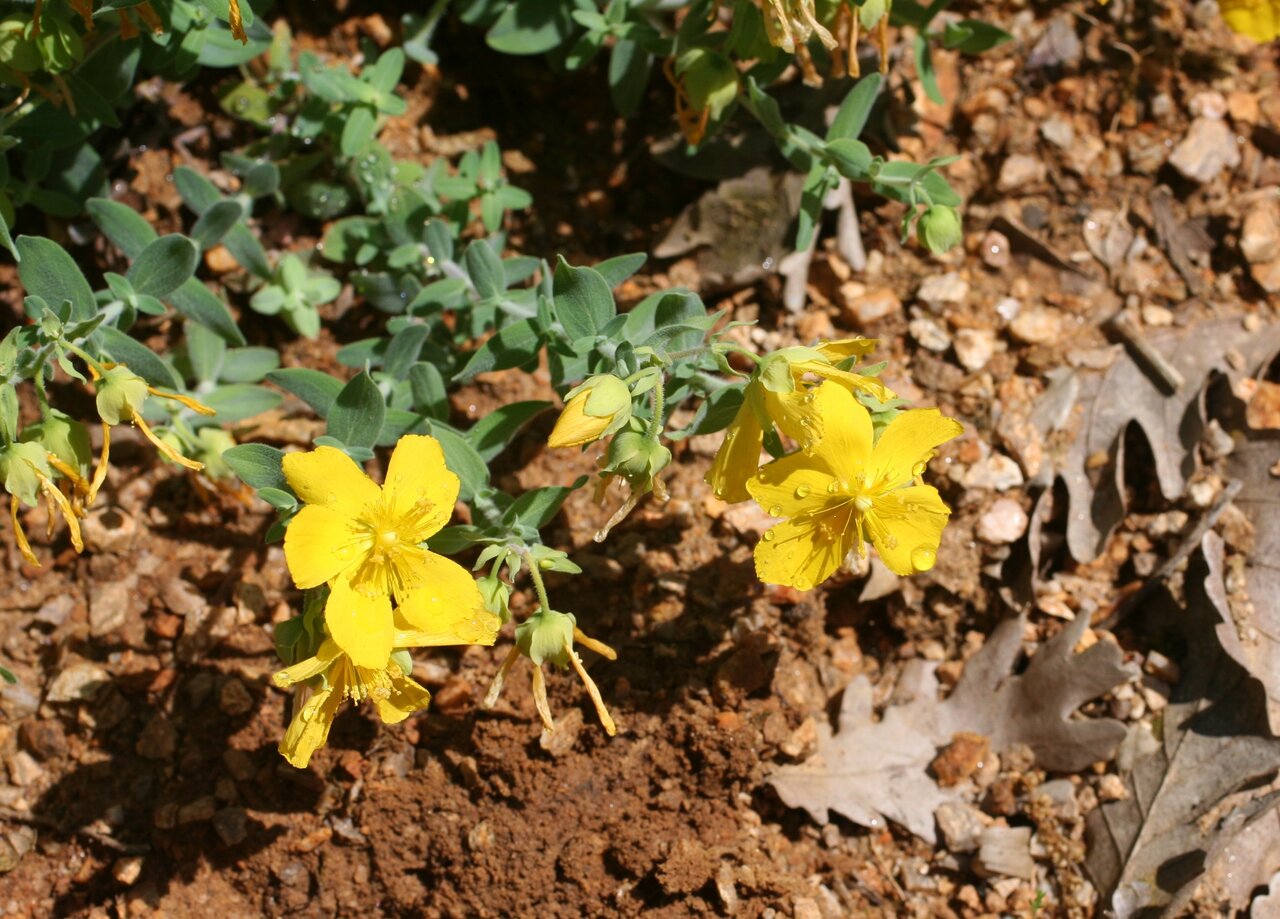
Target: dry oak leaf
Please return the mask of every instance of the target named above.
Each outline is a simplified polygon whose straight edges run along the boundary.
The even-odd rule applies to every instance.
[[[888,818],[931,843],[935,842],[934,809],[956,797],[958,789],[942,789],[927,771],[938,751],[960,732],[984,734],[998,753],[1018,743],[1032,748],[1039,765],[1052,771],[1075,771],[1112,756],[1126,732],[1114,719],[1073,719],[1077,707],[1133,676],[1116,645],[1101,642],[1078,654],[1073,652],[1089,622],[1081,616],[1039,648],[1021,674],[1012,673],[1021,655],[1025,618],[1005,620],[966,665],[961,681],[948,699],[940,703],[933,664],[910,663],[894,694],[901,700],[903,684],[913,684],[909,700],[887,706],[880,721],[872,720],[871,684],[861,675],[844,691],[837,732],[821,724],[816,755],[803,763],[778,769],[767,779],[788,806],[805,808],[819,824],[828,822],[831,810],[868,828],[882,828]]]
[[[1187,329],[1150,336],[1148,342],[1186,381],[1177,392],[1170,393],[1127,351],[1104,371],[1080,369],[1057,374],[1032,413],[1032,422],[1047,439],[1052,430],[1063,434],[1051,440],[1049,473],[1062,477],[1068,493],[1067,544],[1076,561],[1088,562],[1099,555],[1112,531],[1125,515],[1123,472],[1124,433],[1131,423],[1137,424],[1148,441],[1155,463],[1155,476],[1163,497],[1170,502],[1179,498],[1197,465],[1195,450],[1207,423],[1203,396],[1213,373],[1236,375],[1265,362],[1280,346],[1280,322],[1250,332],[1239,319],[1209,321]]]
[[[1137,915],[1183,915],[1206,871],[1232,859],[1232,842],[1250,828],[1276,827],[1274,816],[1280,794],[1265,787],[1280,766],[1280,741],[1268,733],[1262,689],[1223,652],[1214,631],[1231,613],[1220,605],[1222,595],[1222,539],[1210,532],[1186,575],[1186,607],[1181,607],[1166,592],[1144,608],[1153,625],[1187,651],[1178,662],[1183,673],[1155,730],[1141,721],[1132,728],[1119,757],[1129,797],[1102,805],[1087,816],[1087,869],[1104,902],[1119,919]],[[1255,863],[1263,875],[1247,887],[1265,882],[1276,865]],[[1263,842],[1265,852],[1280,853],[1280,838]]]

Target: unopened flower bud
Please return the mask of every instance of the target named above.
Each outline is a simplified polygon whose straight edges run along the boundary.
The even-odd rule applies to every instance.
[[[931,251],[937,254],[944,253],[962,241],[962,225],[959,213],[954,207],[934,205],[929,207],[919,219],[917,225],[917,235],[921,242]]]
[[[25,428],[21,436],[22,442],[37,443],[61,462],[66,467],[83,476],[87,475],[92,462],[92,449],[88,431],[85,425],[52,408],[40,421]]]
[[[477,579],[477,584],[486,609],[499,617],[504,623],[510,620],[511,616],[509,605],[511,589],[501,578],[491,574]]]
[[[518,625],[516,629],[516,644],[522,654],[539,666],[546,661],[562,668],[567,667],[572,646],[576,621],[572,614],[543,609]]]
[[[671,454],[668,448],[640,433],[632,431],[624,431],[614,437],[607,452],[605,469],[622,477],[634,485],[648,481],[670,464]]]
[[[550,447],[567,447],[584,445],[619,430],[631,418],[632,404],[632,393],[624,381],[610,374],[593,376],[570,392],[565,406],[548,441]]]
[[[234,473],[230,466],[222,459],[222,454],[236,445],[234,437],[221,427],[207,426],[199,429],[196,433],[198,444],[195,452],[198,459],[205,464],[204,472],[211,478],[218,479],[233,477]]]
[[[0,478],[6,491],[28,506],[35,506],[41,489],[41,479],[50,480],[54,473],[49,465],[46,448],[35,442],[16,442],[0,448]]]

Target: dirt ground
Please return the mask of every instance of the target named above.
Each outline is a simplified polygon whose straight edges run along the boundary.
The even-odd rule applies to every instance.
[[[551,581],[559,606],[620,653],[617,662],[587,661],[621,728],[607,739],[572,673],[549,680],[560,731],[542,738],[525,669],[516,669],[495,711],[477,707],[508,645],[418,654],[417,675],[435,694],[429,713],[387,728],[364,710],[344,711],[309,770],[291,769],[274,750],[287,721],[288,697],[272,687],[272,626],[299,604],[278,546],[263,547],[269,508],[195,483],[123,433],[104,497],[85,525],[91,551],[76,557],[63,535],[36,548],[51,564],[31,570],[6,539],[0,569],[0,656],[20,679],[0,695],[0,916],[516,915],[953,916],[1094,915],[1097,895],[1081,880],[1082,818],[1057,823],[1067,855],[1042,859],[1041,881],[978,875],[967,857],[924,842],[894,824],[870,831],[834,814],[825,826],[783,804],[764,779],[780,765],[806,760],[849,681],[866,674],[882,703],[910,660],[932,660],[953,677],[1015,602],[1010,592],[1028,537],[979,535],[991,512],[1026,517],[1039,493],[1029,473],[995,485],[977,475],[997,448],[1027,466],[1015,433],[1058,367],[1080,366],[1119,340],[1105,323],[1125,306],[1141,336],[1215,319],[1272,324],[1276,308],[1237,242],[1259,190],[1280,184],[1280,72],[1276,51],[1233,37],[1204,5],[1139,8],[1117,25],[1091,4],[1013,4],[972,10],[1013,31],[1017,41],[982,58],[939,57],[944,106],[924,100],[904,43],[889,77],[899,146],[916,159],[960,153],[948,174],[967,199],[965,247],[939,259],[896,239],[900,207],[859,197],[868,269],[855,273],[825,241],[813,262],[806,310],[787,313],[775,274],[742,286],[704,283],[705,253],[654,262],[619,292],[624,305],[663,285],[701,286],[711,306],[760,323],[750,334],[761,348],[853,333],[879,337],[889,384],[909,398],[961,418],[967,434],[943,448],[928,473],[955,511],[934,571],[863,598],[867,572],[848,572],[811,594],[759,584],[750,551],[767,520],[754,507],[725,508],[703,482],[716,439],[699,437],[678,450],[667,507],[645,504],[601,546],[590,535],[610,515],[580,490],[545,535],[582,565],[585,575]],[[536,205],[512,227],[512,249],[582,263],[655,246],[685,206],[713,186],[666,170],[649,149],[673,131],[669,87],[655,79],[639,116],[625,123],[612,114],[600,70],[557,75],[542,61],[497,57],[468,28],[448,25],[439,69],[408,68],[409,115],[390,128],[394,153],[428,159],[498,138],[513,182],[532,191]],[[172,228],[187,222],[165,177],[184,161],[206,170],[246,135],[216,110],[214,84],[143,91],[119,138],[115,193]],[[1167,515],[1196,513],[1196,503],[1165,501],[1150,481],[1150,448],[1138,435],[1127,444],[1131,510],[1097,561],[1083,565],[1048,547],[1041,560],[1062,587],[1031,608],[1028,644],[1056,633],[1072,612],[1112,604],[1178,546]],[[1087,242],[1103,214],[1149,230],[1155,188],[1168,186],[1178,220],[1195,219],[1212,244],[1192,286],[1160,245],[1109,269]],[[384,317],[344,295],[317,343],[293,342],[276,323],[240,312],[249,339],[282,347],[285,364],[332,368],[335,345],[376,331]],[[500,460],[496,478],[524,486],[570,481],[596,458],[548,452],[544,416]],[[1197,117],[1223,107],[1234,163],[1206,182],[1191,181],[1168,160]],[[988,816],[1049,832],[1014,789],[1035,770],[1013,756],[984,771],[978,802]],[[303,43],[341,54],[389,14],[355,5],[326,21],[292,18]],[[552,397],[547,381],[494,373],[453,396],[458,423],[511,398]],[[304,405],[292,402],[249,437],[284,446],[303,444],[314,431]],[[256,216],[268,246],[306,246],[321,229],[270,211]],[[1106,765],[1068,776],[1085,808],[1105,791]],[[79,251],[87,273],[111,269],[112,257],[98,244]],[[13,273],[7,269],[3,324],[19,317]],[[1144,637],[1121,634],[1129,660],[1143,663]],[[1045,547],[1064,528],[1060,515],[1043,522]],[[207,128],[179,148],[171,137],[203,123]],[[1045,44],[1051,27],[1078,40]],[[1110,695],[1085,712],[1118,711]],[[43,532],[43,513],[30,513],[28,530]]]

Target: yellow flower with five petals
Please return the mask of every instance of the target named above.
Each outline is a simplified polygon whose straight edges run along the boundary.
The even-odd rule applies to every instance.
[[[817,346],[780,349],[763,360],[745,387],[743,404],[730,424],[706,479],[717,497],[731,504],[748,500],[747,482],[758,471],[765,429],[774,425],[808,453],[817,447],[823,437],[823,419],[814,409],[803,384],[806,374],[835,382],[849,391],[862,391],[885,403],[894,398],[894,393],[875,378],[838,368],[846,358],[867,356],[879,343],[874,339],[854,338],[820,342]]]
[[[408,435],[400,439],[389,462],[385,484],[379,487],[343,452],[327,445],[305,453],[287,454],[283,460],[283,475],[305,505],[290,522],[285,537],[285,559],[297,587],[305,589],[328,583],[333,590],[325,611],[325,624],[333,640],[355,665],[375,670],[385,668],[395,643],[396,629],[392,611],[393,596],[408,628],[418,634],[432,634],[442,610],[466,620],[484,621],[484,603],[474,579],[462,566],[422,547],[421,543],[441,529],[452,515],[460,481],[446,466],[439,442],[428,436]]]
[[[824,421],[823,438],[811,453],[797,452],[767,464],[747,483],[751,495],[771,516],[788,518],[765,533],[755,549],[756,572],[762,581],[807,590],[834,574],[851,551],[865,552],[865,542],[871,542],[889,569],[902,576],[932,568],[950,511],[934,487],[917,483],[936,447],[963,432],[961,424],[933,409],[908,410],[896,416],[875,441],[870,413],[843,387],[826,381],[806,395],[814,412]]]

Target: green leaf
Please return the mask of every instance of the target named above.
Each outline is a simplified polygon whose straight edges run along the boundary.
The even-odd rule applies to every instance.
[[[421,324],[412,324],[402,329],[393,336],[385,351],[383,362],[383,369],[393,380],[400,381],[406,378],[412,365],[417,361],[423,345],[430,333],[429,327]]]
[[[447,421],[450,411],[445,382],[439,370],[433,363],[420,362],[413,365],[409,371],[409,379],[412,390],[413,404],[414,408],[428,415],[432,418]]]
[[[187,325],[185,337],[186,355],[197,384],[216,382],[221,372],[227,349],[226,344],[218,335],[200,324],[194,322]]]
[[[574,486],[557,486],[541,487],[529,490],[520,495],[503,514],[503,521],[529,527],[537,531],[549,522],[560,509],[568,495],[585,483],[587,476],[581,476]]]
[[[679,440],[692,436],[715,433],[725,429],[736,416],[744,400],[744,386],[730,386],[718,390],[707,396],[699,406],[692,421],[684,428],[667,434],[670,439]]]
[[[147,380],[151,385],[179,390],[183,389],[182,382],[169,364],[153,351],[114,327],[105,325],[99,327],[92,337],[102,351],[114,362],[124,364],[132,371]]]
[[[939,105],[945,104],[945,98],[938,87],[936,74],[929,45],[925,35],[921,34],[916,36],[913,43],[915,56],[916,68],[928,98]]]
[[[269,488],[284,490],[289,488],[282,466],[283,452],[275,448],[262,444],[251,443],[234,446],[224,451],[221,457],[245,483],[256,489]]]
[[[600,273],[589,267],[576,268],[569,265],[562,256],[558,256],[553,287],[556,311],[561,323],[572,341],[596,335],[603,326],[616,314],[616,307],[609,284]]]
[[[563,44],[573,32],[574,25],[571,18],[572,4],[558,0],[516,0],[507,4],[485,36],[490,47],[502,53],[518,55],[532,55],[547,52]]]
[[[258,496],[276,509],[288,512],[297,507],[299,503],[298,498],[290,492],[275,488],[267,487],[258,489]]]
[[[484,530],[480,527],[469,525],[455,525],[444,528],[428,539],[428,546],[431,551],[444,555],[453,555],[481,542],[484,538]]]
[[[237,202],[224,199],[213,204],[201,214],[191,229],[191,237],[202,250],[207,250],[220,242],[224,237],[243,217],[243,210]]]
[[[0,244],[12,254],[16,260],[20,260],[20,256],[14,244],[8,223],[3,216],[0,216]]]
[[[325,373],[307,368],[286,368],[266,373],[267,380],[277,385],[306,402],[321,418],[328,418],[336,400],[343,387],[343,382]]]
[[[339,392],[328,414],[326,433],[349,446],[362,447],[371,447],[376,444],[386,413],[385,399],[367,371],[355,375]]]
[[[281,395],[264,387],[250,384],[231,384],[220,386],[201,396],[201,401],[217,412],[216,421],[221,424],[234,424],[277,407],[283,399]]]
[[[98,312],[92,289],[72,257],[63,247],[47,238],[21,235],[16,239],[16,247],[19,254],[18,274],[27,294],[41,297],[51,304],[59,304],[66,300],[71,302],[71,320],[87,320]]]
[[[163,299],[193,276],[199,256],[196,244],[182,235],[171,234],[159,238],[146,246],[131,266],[126,276],[138,293]]]
[[[845,97],[826,135],[828,141],[858,138],[862,132],[880,90],[883,80],[882,76],[877,73],[863,77]]]
[[[867,181],[872,160],[872,155],[866,144],[859,140],[851,138],[843,138],[828,142],[824,149],[831,162],[842,176],[854,181]]]
[[[430,433],[440,442],[445,458],[446,466],[458,476],[461,484],[460,497],[465,501],[470,500],[478,490],[485,487],[489,480],[489,470],[483,459],[459,432],[439,421],[432,421]]]
[[[505,449],[517,432],[533,418],[551,406],[550,402],[542,400],[532,400],[506,404],[479,419],[466,433],[466,439],[486,462],[491,461]]]
[[[374,136],[376,125],[376,114],[372,107],[362,105],[353,107],[347,115],[342,130],[340,142],[340,151],[344,157],[353,158],[364,152]]]
[[[90,198],[84,206],[104,236],[130,259],[136,259],[149,243],[155,242],[156,233],[146,218],[130,207],[105,198]]]
[[[167,299],[170,305],[183,316],[212,330],[231,345],[245,345],[245,339],[226,304],[215,295],[198,278],[191,278],[170,294]]]
[[[498,297],[506,290],[505,276],[500,257],[493,249],[487,240],[479,239],[471,243],[467,248],[464,255],[464,266],[480,297],[486,300]]]
[[[241,266],[260,279],[269,280],[273,274],[268,257],[258,238],[248,226],[242,223],[238,223],[229,228],[221,242]]]
[[[608,69],[608,82],[614,106],[623,117],[632,117],[638,109],[647,85],[652,62],[652,56],[636,42],[619,38],[611,51]]]
[[[223,197],[214,184],[190,167],[180,166],[173,171],[174,184],[180,196],[188,207],[197,214],[201,214]]]
[[[502,328],[477,349],[455,377],[456,382],[465,382],[479,373],[519,367],[536,360],[542,341],[538,329],[533,320],[520,320]]]
[[[633,253],[610,258],[594,266],[594,270],[601,275],[612,290],[625,281],[641,268],[647,259],[647,255],[643,253]]]
[[[0,679],[9,684],[14,685],[17,683],[17,678],[11,671],[0,665]]]
[[[0,386],[0,442],[6,444],[17,439],[19,431],[19,407],[16,387],[12,385]]]
[[[944,29],[943,46],[948,49],[957,50],[966,54],[979,54],[1012,40],[1012,35],[994,25],[978,20],[967,19],[956,23],[948,23]]]
[[[228,383],[256,383],[279,366],[279,356],[275,350],[265,347],[242,347],[228,350],[224,356],[218,380]]]

